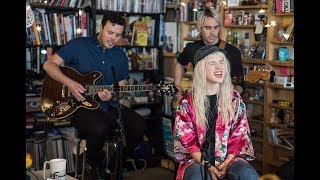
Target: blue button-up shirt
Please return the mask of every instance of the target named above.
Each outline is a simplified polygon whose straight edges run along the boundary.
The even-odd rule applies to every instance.
[[[125,79],[129,79],[128,57],[124,51],[120,47],[116,46],[110,49],[103,49],[98,40],[97,37],[83,37],[79,38],[76,38],[69,41],[62,47],[56,53],[64,59],[64,65],[71,67],[78,71],[81,74],[85,74],[94,71],[98,71],[102,73],[103,77],[96,82],[97,85],[111,85],[114,83],[113,80],[112,66],[114,66],[115,72],[116,77],[115,78],[117,82]],[[100,103],[100,110],[106,111],[110,105],[116,108],[116,102],[103,102],[98,98],[95,99]]]

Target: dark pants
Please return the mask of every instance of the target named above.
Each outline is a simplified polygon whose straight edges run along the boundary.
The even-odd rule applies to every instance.
[[[115,135],[115,130],[119,127],[117,122],[118,118],[118,109],[110,107],[108,111],[109,112],[105,112],[96,110],[90,110],[82,108],[78,109],[71,118],[71,123],[78,131],[80,135],[86,139],[87,146],[88,162],[90,166],[100,167],[105,154],[103,148],[105,141],[114,137]],[[132,154],[134,146],[140,141],[142,141],[144,133],[146,127],[144,118],[134,111],[124,106],[122,106],[121,112],[126,136],[127,148],[126,147],[127,156],[130,156]]]

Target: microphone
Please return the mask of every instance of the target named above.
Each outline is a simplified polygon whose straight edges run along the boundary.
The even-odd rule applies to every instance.
[[[116,82],[116,77],[114,65],[112,65],[112,71],[113,85],[113,89],[117,97],[118,97],[119,93],[119,85],[117,81]]]

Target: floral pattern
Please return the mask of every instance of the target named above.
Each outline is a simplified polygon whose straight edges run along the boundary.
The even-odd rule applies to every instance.
[[[254,151],[251,139],[250,131],[246,114],[246,108],[239,93],[233,90],[232,108],[233,107],[235,113],[235,117],[226,123],[222,123],[222,117],[221,110],[218,106],[218,115],[216,123],[215,141],[215,165],[218,165],[223,162],[228,154],[235,154],[236,156],[229,165],[236,160],[254,160]],[[177,180],[182,180],[185,168],[194,161],[189,153],[196,152],[200,152],[201,146],[205,140],[206,128],[202,128],[196,124],[196,119],[191,94],[189,93],[188,95],[184,96],[179,103],[176,111],[175,124],[173,133],[174,137],[174,157],[176,161],[180,163],[177,174]]]

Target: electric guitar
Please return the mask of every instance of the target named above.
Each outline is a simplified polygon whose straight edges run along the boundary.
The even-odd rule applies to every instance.
[[[86,98],[86,100],[82,102],[78,101],[68,90],[67,86],[64,85],[55,80],[48,75],[45,76],[42,87],[41,96],[41,106],[42,110],[46,116],[52,119],[61,119],[66,118],[75,112],[79,108],[81,107],[92,110],[96,109],[101,105],[93,98],[97,93],[103,89],[107,89],[113,93],[114,93],[114,89],[113,85],[95,85],[96,82],[102,77],[102,73],[98,71],[94,71],[83,75],[78,72],[74,69],[70,67],[61,67],[61,71],[67,76],[80,83],[86,90],[84,94],[83,94]],[[119,86],[119,92],[151,91],[153,91],[157,94],[161,95],[164,94],[171,95],[175,93],[175,88],[173,84],[158,83],[160,84],[137,85],[133,85]]]
[[[270,67],[268,66],[254,66],[254,68],[253,69],[248,71],[247,75],[245,77],[245,81],[247,82],[254,83],[260,80],[267,81],[265,80],[269,80],[270,76]]]

